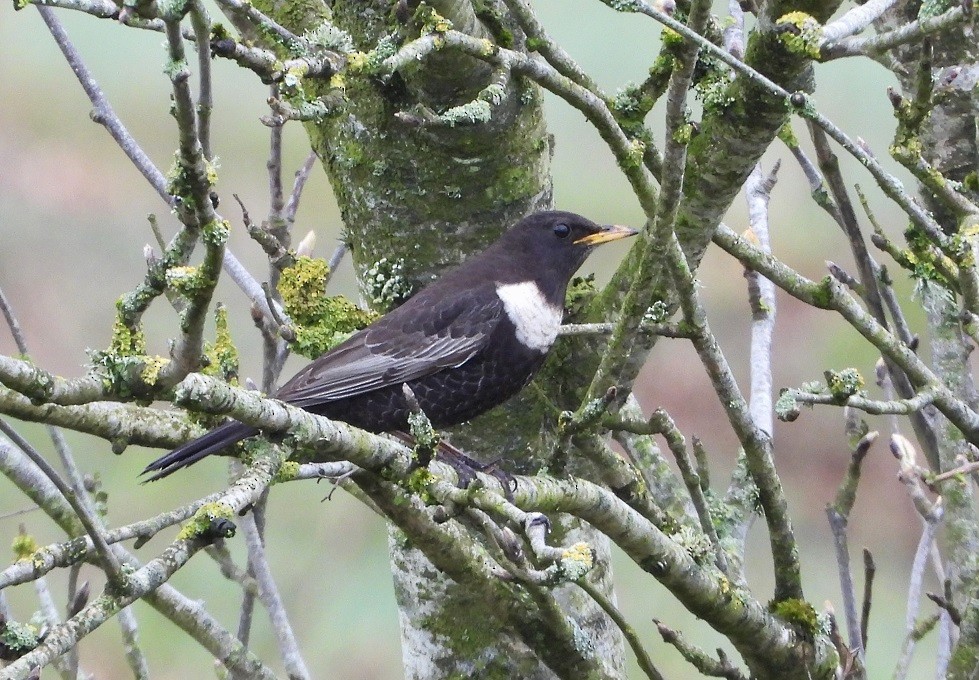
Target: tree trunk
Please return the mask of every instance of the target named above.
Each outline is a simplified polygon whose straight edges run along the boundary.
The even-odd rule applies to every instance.
[[[314,148],[326,167],[343,216],[345,241],[349,246],[364,298],[381,311],[398,304],[441,271],[491,243],[508,227],[527,214],[552,207],[551,140],[545,125],[542,95],[537,85],[515,78],[500,79],[487,65],[469,57],[446,53],[419,65],[416,72],[384,81],[365,75],[345,78],[346,102],[335,115],[306,126]],[[624,648],[619,631],[593,600],[574,584],[533,596],[559,602],[574,623],[570,629],[542,624],[531,642],[519,623],[503,620],[498,612],[527,604],[480,601],[483,590],[472,583],[456,583],[434,566],[424,548],[419,549],[408,518],[391,532],[392,568],[400,614],[406,677],[438,678],[479,673],[481,677],[580,677],[581,663],[604,678],[624,676]],[[555,420],[538,394],[529,390],[505,406],[461,429],[455,439],[476,457],[497,458],[535,445],[547,419]],[[352,35],[356,48],[368,53],[386,36],[417,37],[415,21],[397,13],[392,2],[332,2],[332,23]],[[608,539],[577,521],[552,518],[562,537],[586,541],[596,550],[598,566],[588,577],[610,596],[612,583]],[[505,25],[496,36],[474,16],[470,2],[429,2],[438,13],[469,34],[507,42],[524,40],[516,25]],[[491,84],[502,87],[487,119],[468,124],[432,124],[425,119],[471,102]],[[262,7],[299,34],[316,26],[325,17],[322,6]],[[513,461],[520,472],[539,470],[542,462],[528,453],[528,460]],[[549,649],[567,647],[569,659],[547,658]],[[472,537],[466,543],[473,556],[481,556],[485,549]]]

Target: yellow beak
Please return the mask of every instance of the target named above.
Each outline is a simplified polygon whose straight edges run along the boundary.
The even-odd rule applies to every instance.
[[[600,231],[580,238],[573,242],[576,244],[592,246],[637,235],[638,231],[628,227],[617,225],[604,225]]]

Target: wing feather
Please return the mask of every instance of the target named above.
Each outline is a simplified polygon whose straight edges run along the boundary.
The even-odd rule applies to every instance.
[[[469,360],[484,347],[504,314],[503,303],[491,283],[447,298],[421,293],[313,362],[282,387],[275,396],[299,407],[338,400],[414,380],[447,368],[458,366]]]

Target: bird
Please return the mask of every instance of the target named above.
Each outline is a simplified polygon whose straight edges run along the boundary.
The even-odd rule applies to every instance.
[[[419,406],[436,429],[461,424],[508,400],[532,381],[556,339],[563,319],[565,295],[570,281],[595,246],[635,235],[637,230],[617,225],[601,225],[570,211],[541,211],[522,218],[483,251],[463,261],[398,306],[308,364],[271,396],[290,405],[376,433],[404,433],[411,410]],[[231,420],[150,463],[142,474],[153,474],[146,481],[158,480],[260,432],[257,428]],[[408,385],[416,403],[412,403],[403,386]]]

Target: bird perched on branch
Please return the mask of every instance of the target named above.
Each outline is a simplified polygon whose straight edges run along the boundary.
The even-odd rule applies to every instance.
[[[525,217],[480,254],[472,256],[384,316],[310,363],[276,392],[274,397],[294,406],[374,432],[406,431],[410,407],[403,386],[407,385],[435,428],[463,423],[508,400],[532,380],[558,335],[568,282],[595,246],[637,234],[635,230],[618,226],[602,226],[571,212],[547,211]],[[178,448],[148,465],[143,474],[154,473],[150,480],[159,479],[259,432],[256,428],[233,420]]]

